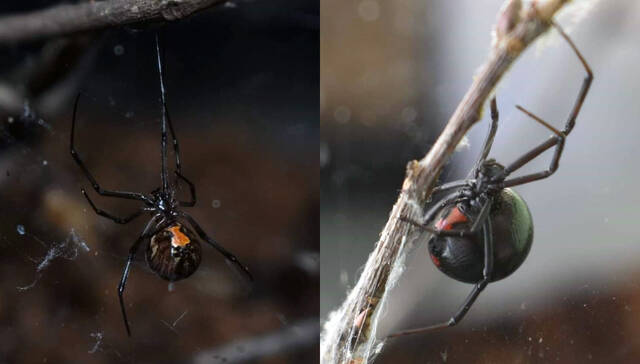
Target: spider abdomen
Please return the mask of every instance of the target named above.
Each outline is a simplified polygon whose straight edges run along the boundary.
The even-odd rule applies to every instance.
[[[523,263],[529,252],[533,239],[533,224],[530,212],[524,200],[513,190],[505,188],[495,196],[490,210],[488,219],[491,223],[492,230],[494,257],[491,281],[497,281],[510,275]],[[475,283],[483,279],[484,259],[484,241],[483,228],[474,234],[462,237],[458,236],[433,236],[430,240],[428,245],[429,253],[433,262],[443,273],[456,280],[468,283]],[[474,222],[474,216],[461,215],[461,210],[458,205],[445,206],[435,219],[434,228],[447,230],[451,228],[468,230]]]
[[[148,266],[162,278],[169,281],[177,281],[188,277],[196,271],[201,261],[201,246],[198,240],[193,233],[178,223],[174,223],[151,237],[149,244],[146,250],[146,259]]]

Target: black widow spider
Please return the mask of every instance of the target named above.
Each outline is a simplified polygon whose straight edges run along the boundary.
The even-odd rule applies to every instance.
[[[161,55],[158,36],[156,34],[156,49],[161,91],[162,111],[161,136],[161,157],[162,167],[161,176],[162,186],[148,194],[133,192],[117,191],[102,189],[80,158],[74,146],[74,134],[77,110],[80,94],[76,98],[74,106],[70,142],[70,151],[73,158],[80,167],[96,192],[102,196],[142,201],[144,206],[132,214],[123,218],[115,216],[97,207],[89,197],[84,189],[80,190],[96,213],[119,224],[127,224],[145,212],[154,213],[140,235],[130,248],[128,258],[118,288],[118,295],[127,334],[131,337],[131,332],[126,314],[123,295],[131,264],[141,243],[146,242],[146,261],[149,267],[162,278],[171,282],[186,278],[195,272],[201,262],[201,247],[197,236],[213,247],[238,268],[251,280],[253,279],[248,269],[232,254],[213,239],[209,237],[192,216],[178,209],[178,207],[193,207],[196,202],[195,185],[182,175],[178,142],[168,112],[166,104]],[[168,182],[167,161],[167,123],[172,137],[176,168],[175,172],[176,178],[173,184]],[[187,184],[191,195],[189,201],[179,201],[175,195],[180,180]],[[195,230],[196,235],[188,226]]]
[[[554,133],[549,138],[505,167],[494,160],[487,158],[493,143],[498,124],[498,113],[495,96],[491,101],[491,124],[480,157],[471,172],[474,178],[446,183],[433,189],[433,193],[456,189],[442,198],[426,213],[423,224],[403,217],[399,218],[432,234],[428,242],[428,248],[431,259],[438,269],[454,280],[476,284],[459,309],[448,321],[425,327],[398,332],[388,337],[394,337],[450,327],[460,322],[483,290],[488,284],[509,276],[523,263],[529,252],[533,239],[533,224],[530,212],[525,202],[511,187],[528,183],[549,177],[557,170],[565,140],[571,131],[593,79],[592,71],[576,46],[560,26],[551,22],[574,51],[587,73],[576,101],[565,125],[564,130],[560,131],[522,107],[518,105],[518,109]],[[518,177],[508,178],[512,173],[552,147],[556,149],[547,170]]]

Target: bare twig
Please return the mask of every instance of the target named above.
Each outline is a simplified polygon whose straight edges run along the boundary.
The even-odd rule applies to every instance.
[[[363,364],[372,359],[381,349],[383,343],[376,341],[376,329],[391,283],[401,271],[404,259],[403,250],[407,237],[409,226],[399,221],[400,215],[415,220],[420,220],[422,208],[430,195],[434,184],[446,161],[471,126],[480,119],[483,106],[500,79],[521,53],[540,35],[548,29],[553,16],[568,0],[534,0],[524,9],[520,0],[506,0],[500,13],[494,31],[494,42],[489,56],[435,144],[422,160],[409,162],[401,194],[393,208],[387,223],[374,250],[370,255],[358,282],[339,309],[332,313],[325,325],[321,341],[321,363],[326,364]]]
[[[108,1],[91,2],[68,5],[60,5],[30,13],[5,16],[0,18],[0,44],[7,44],[69,34],[113,26],[130,24],[144,21],[161,20],[177,20],[217,4],[224,4],[226,0],[106,0]]]

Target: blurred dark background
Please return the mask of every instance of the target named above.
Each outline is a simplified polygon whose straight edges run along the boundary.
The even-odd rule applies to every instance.
[[[459,327],[389,341],[375,363],[636,363],[640,358],[638,323],[640,319],[640,248],[637,223],[639,219],[636,156],[640,154],[637,93],[639,84],[638,2],[575,0],[556,19],[567,30],[594,70],[595,80],[573,131],[566,143],[559,170],[551,178],[515,188],[529,204],[535,225],[534,244],[527,260],[512,276],[488,286]],[[503,0],[475,1],[366,0],[354,2],[328,0],[321,2],[321,186],[321,320],[340,305],[355,282],[386,221],[400,190],[407,162],[425,155],[467,90],[478,67],[485,61],[491,42],[490,31]],[[546,138],[549,133],[513,107],[519,103],[559,128],[565,122],[585,73],[567,44],[552,30],[524,53],[496,90],[501,119],[491,156],[507,164]],[[407,267],[393,291],[377,331],[378,339],[400,330],[437,323],[450,318],[472,287],[449,279],[432,265],[422,244],[407,257]],[[441,182],[464,178],[476,159],[488,126],[488,113],[469,133],[467,143],[459,148],[441,176]],[[545,169],[551,156],[548,152],[525,169],[524,173]]]
[[[319,6],[317,1],[280,0],[272,1],[233,1],[171,24],[146,24],[0,48],[0,267],[2,299],[0,303],[0,361],[15,363],[103,363],[126,362],[153,363],[305,363],[318,361],[318,243],[319,229],[318,162]],[[68,153],[73,97],[82,90],[75,143],[84,161],[104,188],[148,192],[160,185],[160,93],[153,38],[159,30],[165,46],[165,80],[169,108],[180,143],[184,174],[196,184],[199,204],[189,210],[208,233],[247,264],[257,280],[249,287],[228,267],[218,253],[205,246],[201,268],[189,279],[170,285],[148,270],[141,249],[127,284],[125,298],[134,337],[127,338],[119,308],[116,290],[128,250],[143,228],[145,216],[125,226],[95,215],[79,191],[91,187]],[[11,1],[0,4],[0,16],[55,5],[56,1]],[[97,205],[120,216],[138,207],[136,202],[100,197],[89,191]]]

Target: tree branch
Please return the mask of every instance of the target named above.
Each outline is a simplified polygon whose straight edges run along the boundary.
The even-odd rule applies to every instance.
[[[188,16],[196,12],[224,2],[226,0],[109,0],[107,1],[91,2],[68,5],[59,5],[46,9],[24,14],[11,15],[0,17],[0,44],[8,44],[56,36],[66,35],[84,31],[99,29],[114,26],[154,20],[177,20]]]
[[[371,360],[382,348],[382,343],[376,340],[376,329],[390,288],[402,271],[405,256],[403,248],[408,239],[409,225],[398,220],[400,216],[416,220],[421,219],[422,207],[426,204],[437,178],[447,160],[468,130],[480,119],[483,106],[500,79],[521,53],[540,35],[548,30],[553,16],[568,0],[535,0],[523,10],[521,0],[506,0],[498,17],[494,30],[494,41],[489,56],[435,144],[422,160],[409,162],[401,194],[393,208],[387,223],[374,250],[370,255],[358,282],[339,309],[331,313],[325,325],[321,340],[321,363],[326,364],[364,364]]]

